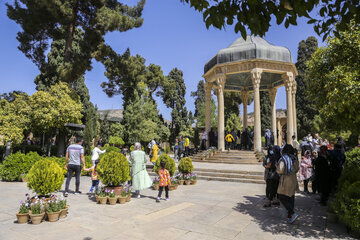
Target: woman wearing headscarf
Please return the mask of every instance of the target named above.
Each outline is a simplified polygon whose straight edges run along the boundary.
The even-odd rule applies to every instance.
[[[304,191],[305,193],[309,193],[308,188],[308,183],[313,174],[312,164],[311,153],[309,150],[306,150],[303,157],[301,159],[299,177],[299,181],[303,181],[304,183]]]
[[[141,150],[141,144],[137,142],[136,144],[135,142],[135,150],[131,152],[130,156],[131,174],[132,182],[132,186],[135,191],[136,195],[137,193],[137,198],[140,198],[140,190],[151,187],[152,183],[152,181],[148,174],[147,170],[146,169],[146,164],[147,160],[146,157],[145,152]]]
[[[156,140],[152,140],[150,144],[148,145],[151,147],[149,147],[151,151],[150,152],[150,156],[151,156],[150,160],[152,163],[154,165],[158,157],[159,148],[158,147],[155,141]]]
[[[277,172],[280,176],[279,185],[277,191],[280,201],[287,211],[287,219],[288,223],[292,223],[298,218],[298,214],[294,212],[295,197],[295,193],[298,187],[297,179],[296,174],[299,170],[299,163],[296,156],[294,154],[294,150],[292,146],[288,144],[286,144],[283,149],[282,153],[282,157],[280,158],[279,162],[276,166]]]
[[[269,207],[272,205],[279,205],[279,202],[277,198],[276,199],[278,185],[279,183],[279,176],[276,171],[276,165],[280,157],[280,147],[278,146],[274,146],[273,148],[268,150],[268,154],[264,160],[263,165],[265,168],[266,193],[267,200],[265,204],[264,203],[264,207]]]
[[[269,129],[266,129],[265,136],[264,135],[265,141],[265,146],[268,150],[271,145],[271,137],[272,135]]]
[[[331,189],[331,185],[330,164],[330,159],[327,148],[326,146],[322,146],[321,145],[319,154],[316,163],[317,174],[316,176],[318,180],[318,189],[321,194],[320,204],[324,206],[328,203],[327,202]]]

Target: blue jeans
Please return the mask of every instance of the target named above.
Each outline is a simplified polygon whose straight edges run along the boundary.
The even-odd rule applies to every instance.
[[[98,190],[99,180],[92,180],[92,185],[90,189],[90,193],[91,191],[92,193],[95,186],[95,190]]]

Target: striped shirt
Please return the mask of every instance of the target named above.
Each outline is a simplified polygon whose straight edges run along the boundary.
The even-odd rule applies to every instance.
[[[69,155],[69,165],[81,165],[81,154],[84,154],[84,149],[81,145],[77,144],[72,144],[67,148],[67,152]]]

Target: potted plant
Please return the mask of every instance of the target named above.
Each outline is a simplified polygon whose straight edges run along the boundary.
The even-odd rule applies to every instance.
[[[48,197],[55,191],[60,190],[62,185],[64,181],[64,177],[62,169],[59,164],[52,160],[48,159],[43,159],[36,162],[30,170],[27,175],[27,186],[35,191],[39,196],[44,197]]]
[[[153,180],[153,189],[155,190],[159,190],[159,178],[157,175]]]
[[[177,178],[179,185],[183,185],[184,183],[183,174],[182,173],[178,173],[177,176]]]
[[[28,222],[29,214],[29,206],[30,208],[29,201],[30,199],[27,193],[26,195],[27,199],[25,202],[21,200],[19,210],[16,214],[17,218],[17,222],[20,224],[26,223]]]
[[[68,204],[67,206],[67,202],[66,199],[60,199],[59,202],[59,208],[61,209],[60,212],[59,218],[65,218],[68,212],[69,206]]]
[[[190,177],[191,177],[190,181],[191,179],[191,184],[194,185],[197,183],[197,174],[198,173],[195,172],[191,173]]]
[[[177,181],[175,177],[172,177],[170,181],[171,181],[171,184],[169,186],[169,191],[176,190],[178,185]]]
[[[184,174],[184,178],[185,182],[186,185],[190,185],[191,183],[191,179],[190,174]]]
[[[56,196],[54,195],[52,195],[50,201],[49,201],[45,204],[45,208],[46,212],[49,222],[54,222],[58,221],[61,210]]]
[[[41,223],[44,218],[45,214],[45,212],[43,200],[36,197],[36,198],[35,202],[30,205],[30,210],[29,214],[32,224],[36,225]]]
[[[131,186],[130,185],[126,185],[125,188],[126,193],[127,191],[127,195],[126,202],[130,202],[131,200],[132,193],[131,190]]]
[[[111,205],[115,205],[117,202],[117,196],[116,198],[115,193],[112,189],[108,194],[109,204]]]
[[[125,204],[127,197],[128,194],[127,194],[126,190],[123,190],[120,195],[119,198],[119,203],[121,204]]]
[[[107,202],[107,196],[105,191],[106,191],[105,189],[101,189],[101,191],[100,191],[98,196],[98,200],[100,204],[106,204]]]
[[[112,151],[108,153],[102,158],[97,166],[97,170],[99,177],[100,181],[106,186],[105,188],[111,191],[112,189],[116,195],[120,195],[122,191],[122,184],[130,179],[130,172],[129,163],[126,158],[123,154]]]

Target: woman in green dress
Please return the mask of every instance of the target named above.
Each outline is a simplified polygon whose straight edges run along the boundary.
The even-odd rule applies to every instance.
[[[132,182],[132,186],[135,191],[136,195],[137,193],[137,198],[140,198],[140,190],[151,187],[152,185],[152,181],[148,174],[147,170],[146,169],[146,164],[147,160],[146,157],[145,152],[141,150],[141,144],[139,143],[135,143],[135,150],[131,152],[130,156],[131,172]]]

